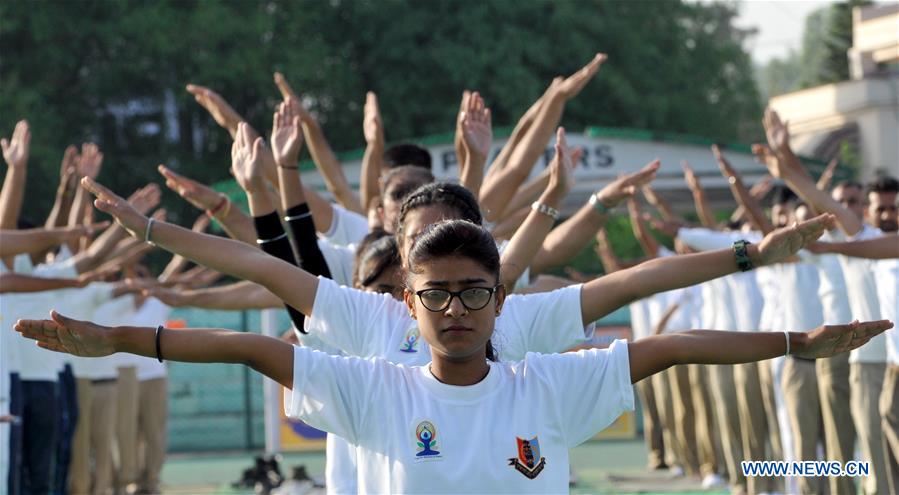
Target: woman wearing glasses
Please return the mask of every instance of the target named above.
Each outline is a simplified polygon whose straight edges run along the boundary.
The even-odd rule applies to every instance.
[[[755,361],[790,353],[806,358],[824,357],[854,349],[893,325],[886,321],[823,327],[808,333],[764,333],[696,331],[650,337],[630,344],[617,340],[609,349],[550,355],[529,354],[519,363],[500,363],[490,360],[491,338],[499,315],[504,311],[505,289],[499,282],[499,257],[489,232],[467,221],[448,220],[429,227],[415,240],[407,258],[408,276],[404,307],[418,323],[422,338],[429,344],[430,362],[424,366],[397,366],[386,361],[335,357],[259,335],[209,329],[185,331],[130,327],[107,328],[53,314],[53,320],[22,320],[15,329],[45,348],[82,356],[104,356],[120,351],[181,361],[245,363],[289,388],[284,401],[289,415],[348,439],[356,446],[360,493],[508,492],[543,493],[568,491],[568,449],[588,439],[634,406],[631,384],[675,364],[697,363],[726,364]],[[305,314],[314,313],[316,278],[298,273],[302,286],[289,279],[273,290]],[[98,207],[115,213],[128,228],[141,232],[140,218],[103,192]],[[169,247],[183,234],[177,226],[155,225],[151,239]]]

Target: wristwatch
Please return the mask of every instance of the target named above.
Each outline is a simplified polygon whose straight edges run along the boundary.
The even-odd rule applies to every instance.
[[[596,193],[593,193],[589,199],[589,203],[599,214],[603,215],[607,215],[612,210],[600,201]]]
[[[751,243],[745,240],[741,240],[734,242],[733,247],[734,256],[739,269],[744,272],[752,270],[754,267],[749,258],[747,248]]]

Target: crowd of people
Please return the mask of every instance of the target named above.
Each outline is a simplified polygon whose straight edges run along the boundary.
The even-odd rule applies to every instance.
[[[763,121],[767,142],[752,149],[772,177],[748,187],[717,147],[711,148],[739,206],[728,221],[716,221],[696,174],[685,164],[685,179],[695,201],[699,226],[680,217],[652,187],[659,161],[607,183],[566,219],[559,218],[581,151],[569,148],[560,122],[565,107],[597,73],[606,58],[600,53],[576,74],[557,78],[522,116],[502,150],[488,165],[492,138],[491,111],[480,93],[465,91],[459,108],[454,143],[460,169],[458,182],[435,181],[429,151],[411,143],[387,146],[376,95],[367,94],[362,128],[366,143],[358,192],[352,189],[320,126],[280,73],[273,79],[282,96],[268,141],[213,90],[192,84],[186,88],[233,138],[231,172],[246,196],[249,214],[213,188],[159,165],[164,184],[201,211],[191,230],[166,222],[158,185],[148,184],[125,200],[95,181],[104,157],[93,143],[66,149],[54,205],[43,228],[19,221],[31,134],[24,120],[2,145],[8,171],[0,195],[0,241],[3,338],[0,440],[9,493],[157,493],[166,440],[166,373],[164,361],[243,363],[285,386],[285,413],[328,432],[326,486],[329,493],[561,492],[569,486],[568,450],[588,439],[634,406],[634,383],[642,404],[650,467],[701,479],[706,487],[728,487],[735,493],[849,493],[899,492],[899,336],[892,327],[898,305],[897,180],[884,176],[866,187],[850,181],[831,185],[832,166],[816,183],[792,151],[787,126],[769,109]],[[212,309],[285,308],[294,324],[280,339],[219,329],[167,329],[163,323],[172,307]],[[741,460],[852,460],[858,457],[872,466],[868,477],[745,478]],[[603,226],[624,204],[645,259],[619,260]],[[630,308],[634,338],[588,349],[596,321],[624,305]],[[606,274],[592,278],[567,267],[568,278],[551,275],[594,241]],[[297,156],[305,144],[332,198],[302,184]],[[162,272],[154,276],[141,259],[154,247],[175,255]],[[531,178],[533,167],[554,136],[554,157],[545,171]],[[202,233],[213,218],[231,239]],[[113,216],[114,224],[93,222],[97,211]],[[225,274],[240,281],[213,286]],[[644,202],[659,214],[640,211]]]

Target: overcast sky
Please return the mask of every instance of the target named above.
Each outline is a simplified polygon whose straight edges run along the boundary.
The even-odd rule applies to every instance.
[[[747,42],[747,47],[751,52],[753,60],[757,63],[764,63],[773,58],[786,56],[791,49],[798,50],[801,44],[805,17],[813,11],[832,2],[820,0],[744,0],[739,3],[739,15],[735,24],[740,27],[754,27],[758,28],[758,34]]]

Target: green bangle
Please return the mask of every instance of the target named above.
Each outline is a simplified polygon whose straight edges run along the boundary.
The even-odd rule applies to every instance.
[[[750,243],[745,240],[741,240],[734,242],[733,247],[734,256],[739,269],[744,272],[752,270],[754,268],[748,255],[747,247]]]
[[[608,215],[611,209],[605,205],[600,201],[595,193],[590,196],[589,200],[589,204],[601,215]]]

